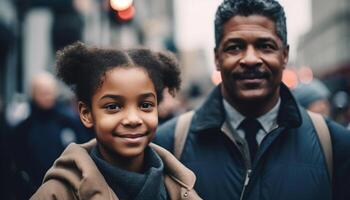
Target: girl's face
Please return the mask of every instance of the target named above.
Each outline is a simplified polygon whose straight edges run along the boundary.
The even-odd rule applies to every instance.
[[[143,158],[144,149],[150,142],[154,136],[158,122],[157,103],[157,97],[154,85],[145,70],[139,67],[117,67],[107,71],[103,80],[103,84],[96,91],[92,98],[91,112],[88,108],[85,112],[80,111],[82,116],[83,123],[88,127],[93,127],[96,133],[96,137],[99,144],[99,150],[104,158],[113,162],[114,158],[125,159]]]

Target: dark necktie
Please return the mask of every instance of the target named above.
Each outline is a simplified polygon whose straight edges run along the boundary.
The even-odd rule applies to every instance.
[[[240,126],[244,131],[245,133],[245,138],[248,144],[250,155],[251,161],[252,163],[254,159],[258,148],[258,144],[256,138],[256,136],[258,132],[261,127],[260,123],[255,119],[251,118],[245,118],[247,119],[243,120]]]

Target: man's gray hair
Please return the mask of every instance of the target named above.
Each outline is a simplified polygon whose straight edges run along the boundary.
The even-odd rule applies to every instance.
[[[267,17],[275,22],[277,35],[279,36],[282,41],[284,45],[287,45],[287,38],[286,19],[284,10],[280,3],[275,0],[224,0],[217,9],[215,19],[215,42],[216,48],[218,47],[223,35],[223,27],[226,22],[233,17],[239,15],[241,16],[260,15]]]

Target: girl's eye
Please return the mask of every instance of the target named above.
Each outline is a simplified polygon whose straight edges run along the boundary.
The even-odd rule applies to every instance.
[[[143,102],[143,104],[142,102],[140,106],[141,110],[147,111],[151,111],[153,109],[154,105],[151,103],[147,102]]]
[[[117,111],[121,110],[121,106],[117,104],[109,104],[105,106],[105,109],[109,111]]]

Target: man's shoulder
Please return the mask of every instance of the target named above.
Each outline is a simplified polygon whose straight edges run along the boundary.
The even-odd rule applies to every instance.
[[[171,119],[158,127],[157,130],[156,135],[153,141],[155,143],[161,146],[171,152],[173,152],[174,134],[177,121],[178,117],[175,117]]]
[[[175,117],[165,122],[159,126],[157,130],[157,134],[162,134],[160,135],[166,134],[170,132],[174,132],[178,117],[179,116]]]
[[[333,154],[333,178],[334,176],[333,184],[334,192],[333,190],[334,199],[350,199],[350,193],[348,189],[348,185],[350,184],[350,170],[349,172],[350,166],[350,131],[340,124],[334,121],[327,119],[326,121],[330,131],[330,135],[332,140]]]
[[[348,147],[350,146],[350,130],[347,129],[342,125],[330,119],[326,119],[326,122],[328,126],[331,136],[333,145],[339,145],[343,146],[344,145]],[[348,148],[349,150],[350,153],[350,148]]]

